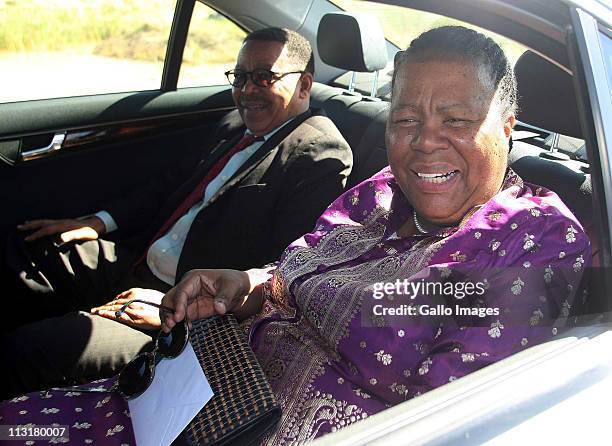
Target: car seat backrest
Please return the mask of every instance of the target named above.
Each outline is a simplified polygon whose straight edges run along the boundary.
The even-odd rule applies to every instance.
[[[385,129],[388,107],[388,103],[380,101],[371,101],[362,97],[358,94],[350,94],[341,89],[315,83],[311,93],[311,106],[324,109],[329,117],[336,125],[351,147],[353,154],[353,169],[347,181],[347,190],[385,167],[388,163],[385,148]]]
[[[353,169],[347,183],[347,189],[372,175],[387,165],[384,137],[388,103],[375,99],[365,98],[358,94],[350,93],[344,90],[315,83],[312,90],[311,101],[313,106],[323,108],[342,133],[353,151]],[[388,62],[384,34],[379,22],[375,17],[363,14],[341,13],[328,13],[323,16],[320,22],[317,35],[317,49],[323,61],[328,64],[348,71],[372,72],[385,68]]]
[[[514,70],[518,85],[520,118],[522,122],[553,132],[582,139],[572,75],[532,51],[527,50],[517,60]]]

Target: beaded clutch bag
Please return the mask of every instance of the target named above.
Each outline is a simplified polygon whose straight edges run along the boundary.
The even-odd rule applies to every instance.
[[[264,435],[274,429],[280,419],[281,411],[264,373],[248,343],[243,329],[241,329],[233,315],[223,315],[194,322],[191,332],[191,342],[205,374],[214,393],[211,399],[185,429],[173,444],[202,445],[255,445],[260,443]]]

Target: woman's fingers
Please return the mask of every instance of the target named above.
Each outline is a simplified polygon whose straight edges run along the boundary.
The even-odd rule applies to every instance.
[[[162,300],[163,305],[174,308],[174,314],[161,313],[160,317],[164,325],[164,330],[169,331],[177,323],[184,319],[186,313],[192,321],[218,314],[222,315],[235,309],[248,292],[249,288],[249,279],[246,273],[233,270],[192,270],[178,284],[167,293]]]
[[[226,274],[220,275],[215,283],[216,295],[214,299],[214,305],[217,313],[224,314],[230,311],[234,311],[240,305],[244,298],[249,292],[249,277],[245,272],[229,270]]]
[[[129,301],[128,299],[118,299],[101,305],[102,306],[92,308],[91,311],[93,313],[103,310],[108,311],[119,311],[125,303]]]
[[[115,297],[114,301],[122,300],[122,299],[126,301],[135,298],[135,291],[139,289],[137,288],[131,288],[129,289],[124,291],[120,293]]]
[[[228,307],[227,301],[224,295],[219,295],[221,296],[217,296],[214,300],[214,305],[213,303],[214,308],[217,313],[222,315],[226,313],[227,311],[227,305]]]
[[[164,330],[168,331],[177,323],[181,321],[185,318],[186,312],[190,320],[195,320],[210,316],[215,313],[212,304],[212,299],[214,292],[210,285],[215,281],[209,276],[215,276],[215,270],[195,270],[190,272],[174,287],[167,293],[162,300],[162,304],[175,310],[173,314],[166,312],[160,312],[160,318],[164,325]]]
[[[168,291],[162,299],[162,305],[175,309],[174,313],[160,310],[160,319],[162,323],[162,330],[167,333],[179,322],[184,318],[184,305],[180,304],[183,298],[176,295],[182,293],[180,289],[181,283],[179,284]]]

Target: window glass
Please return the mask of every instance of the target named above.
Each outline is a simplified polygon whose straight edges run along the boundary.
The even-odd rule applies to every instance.
[[[141,90],[160,89],[165,54],[176,0],[0,0],[0,70],[2,77],[0,84],[0,103],[36,99]]]
[[[331,0],[338,6],[347,12],[366,13],[378,17],[387,39],[401,49],[406,49],[412,40],[431,28],[447,25],[462,25],[479,31],[488,36],[492,37],[504,50],[514,65],[520,55],[525,51],[525,47],[511,40],[475,26],[458,20],[434,14],[396,6],[357,0]]]
[[[209,85],[220,85],[227,84],[227,79],[223,73],[228,70],[234,68],[237,55],[246,32],[228,19],[202,3],[196,2],[190,26],[179,77],[178,88]]]

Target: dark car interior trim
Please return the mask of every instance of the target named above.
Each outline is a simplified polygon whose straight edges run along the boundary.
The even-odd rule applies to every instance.
[[[226,86],[211,86],[183,89],[173,92],[150,91],[131,93],[123,93],[21,102],[2,104],[2,114],[3,118],[0,122],[0,141],[46,132],[52,132],[77,129],[100,124],[110,125],[127,121],[176,116],[179,109],[181,114],[210,110],[226,110],[233,108],[230,89]]]
[[[140,139],[157,135],[162,133],[178,131],[198,126],[207,120],[216,121],[226,114],[226,108],[199,112],[185,113],[173,116],[131,121],[119,124],[105,125],[75,130],[67,133],[62,150],[67,151],[83,149],[93,149],[102,145],[120,143],[134,142]]]

